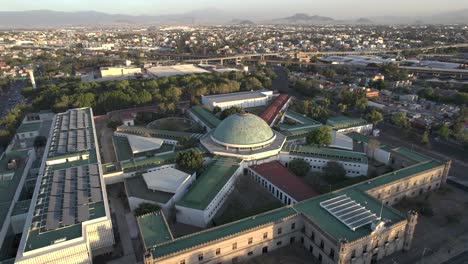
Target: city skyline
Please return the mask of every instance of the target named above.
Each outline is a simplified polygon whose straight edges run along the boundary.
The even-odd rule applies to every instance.
[[[161,15],[182,14],[204,9],[215,9],[241,17],[261,19],[265,19],[290,15],[294,13],[304,13],[331,16],[337,18],[375,17],[382,16],[404,16],[408,15],[421,16],[461,10],[468,8],[468,6],[460,1],[453,0],[445,1],[437,1],[433,0],[427,1],[418,0],[409,2],[401,0],[397,0],[390,3],[380,3],[376,5],[371,0],[355,1],[332,0],[328,1],[322,0],[309,1],[301,0],[294,0],[287,3],[276,1],[274,2],[263,0],[248,3],[248,7],[238,1],[228,0],[217,1],[209,0],[202,0],[195,4],[187,0],[181,0],[169,2],[157,0],[147,1],[137,0],[130,3],[126,1],[110,1],[106,0],[97,2],[87,0],[78,2],[70,1],[47,0],[38,2],[26,1],[9,1],[1,0],[2,11],[54,10],[68,12],[95,11],[113,14],[144,15]]]

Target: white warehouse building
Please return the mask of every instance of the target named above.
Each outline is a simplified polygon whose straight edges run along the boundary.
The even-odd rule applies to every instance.
[[[273,96],[273,91],[267,90],[261,90],[257,91],[252,91],[232,93],[215,95],[207,96],[201,96],[202,104],[208,107],[212,110],[216,107],[222,108],[222,110],[230,108],[235,106],[245,108],[250,108],[264,106],[268,104],[272,100]]]

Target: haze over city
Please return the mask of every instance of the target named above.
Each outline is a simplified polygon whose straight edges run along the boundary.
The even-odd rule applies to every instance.
[[[305,13],[330,16],[341,19],[355,18],[365,16],[403,16],[410,15],[415,16],[439,14],[445,12],[459,11],[468,8],[468,4],[464,1],[454,0],[439,1],[435,0],[418,0],[406,1],[402,0],[388,1],[356,0],[302,0],[280,1],[259,0],[255,1],[217,0],[203,0],[199,1],[183,0],[166,1],[162,0],[143,0],[127,1],[103,0],[99,1],[87,0],[82,1],[68,0],[64,1],[54,0],[31,1],[25,0],[11,1],[0,0],[1,11],[51,10],[58,11],[96,11],[113,14],[144,15],[158,15],[179,14],[201,9],[216,9],[247,18],[266,19],[281,16],[286,16],[296,13]]]
[[[0,264],[142,264],[463,264],[468,263],[468,7],[467,1],[404,0],[382,1],[360,0],[172,0],[100,0],[0,1]]]

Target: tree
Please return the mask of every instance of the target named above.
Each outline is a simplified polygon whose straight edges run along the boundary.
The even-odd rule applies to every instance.
[[[326,69],[322,71],[322,75],[328,79],[332,79],[336,76],[336,72],[332,69]]]
[[[243,111],[243,108],[236,106],[232,106],[234,107],[228,108],[222,111],[220,115],[220,119],[223,120],[231,115],[236,114],[234,113],[239,113]]]
[[[321,126],[321,127],[315,130],[308,135],[306,139],[308,145],[315,145],[319,147],[329,146],[332,142],[332,137],[330,133],[332,129],[326,126]]]
[[[294,159],[296,160],[292,160],[289,164],[289,170],[295,174],[296,175],[302,177],[306,175],[309,171],[310,169],[309,163],[308,163],[302,159]]]
[[[409,128],[409,122],[407,119],[406,112],[398,112],[392,116],[392,122],[399,127],[406,130],[407,129]]]
[[[215,114],[216,114],[222,111],[222,110],[219,106],[215,106],[213,109],[212,113]]]
[[[180,139],[179,142],[178,142],[182,149],[187,149],[196,147],[198,144],[198,140],[194,138],[190,137],[184,137]]]
[[[162,208],[158,205],[150,203],[141,203],[135,210],[134,212],[135,216],[140,216],[148,214],[162,210],[160,209]]]
[[[317,104],[313,104],[310,106],[309,113],[309,117],[311,117],[311,118],[319,121],[324,123],[327,119],[328,120],[329,115],[329,111],[327,107],[323,105]]]
[[[339,103],[338,106],[340,112],[342,113],[346,112],[347,106],[347,105],[343,103]]]
[[[39,149],[45,147],[47,143],[47,138],[43,136],[37,136],[36,138],[35,136],[34,142],[33,144],[35,149]]]
[[[179,167],[185,171],[191,173],[195,171],[198,171],[203,165],[203,161],[204,163],[203,157],[201,153],[193,149],[191,149],[183,152],[179,152],[176,157],[176,162]]]
[[[370,139],[368,143],[367,150],[367,155],[373,159],[375,154],[375,152],[380,146],[380,142],[378,140],[374,139]]]
[[[245,79],[241,86],[242,90],[260,90],[264,89],[264,87],[262,83],[255,77],[249,77]]]
[[[359,111],[363,111],[367,108],[368,104],[368,99],[364,97],[360,97],[362,98],[358,98],[356,102],[356,107]]]
[[[421,141],[421,144],[425,145],[429,143],[429,135],[427,131],[426,130],[423,134],[420,143]]]
[[[341,181],[345,179],[346,175],[346,171],[341,164],[335,161],[329,161],[323,169],[323,173],[327,181],[331,183],[336,183]]]
[[[450,133],[450,132],[447,126],[445,125],[443,125],[439,130],[438,132],[441,138],[445,140],[448,140]]]
[[[378,111],[374,109],[367,115],[366,119],[374,125],[374,127],[383,120],[383,114]]]

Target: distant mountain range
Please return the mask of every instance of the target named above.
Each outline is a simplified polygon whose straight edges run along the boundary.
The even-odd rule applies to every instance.
[[[123,25],[197,25],[220,24],[242,25],[263,24],[306,24],[310,25],[317,24],[393,24],[397,23],[404,24],[418,24],[429,23],[451,24],[455,23],[462,24],[468,24],[468,9],[425,16],[409,17],[384,16],[343,20],[336,19],[329,17],[317,15],[310,15],[303,13],[298,13],[288,17],[280,18],[274,18],[258,21],[250,17],[245,17],[239,20],[240,14],[229,13],[222,10],[212,8],[197,10],[181,14],[161,15],[139,15],[141,16],[118,14],[110,14],[93,11],[71,12],[65,12],[46,10],[23,11],[13,12],[0,11],[0,28],[43,28],[77,26],[100,26]]]
[[[228,23],[228,24],[237,25],[255,25],[255,23],[254,22],[250,20],[240,19],[233,19],[233,20]]]

